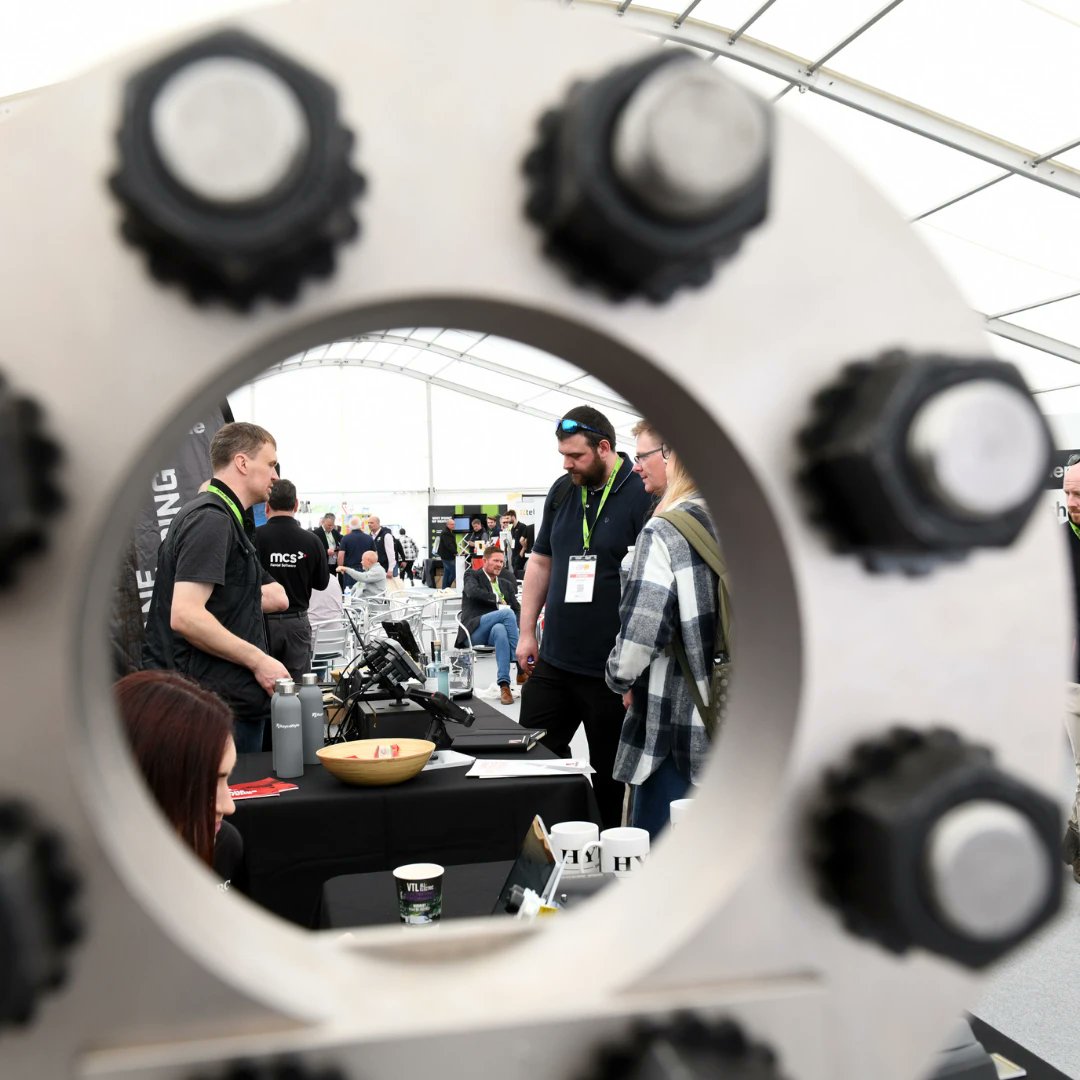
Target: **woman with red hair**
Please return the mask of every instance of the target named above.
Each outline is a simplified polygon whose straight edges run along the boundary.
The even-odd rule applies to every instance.
[[[179,836],[207,866],[215,867],[215,843],[224,818],[235,810],[227,780],[236,760],[232,712],[219,697],[174,671],[150,670],[129,674],[115,684],[114,693],[133,753],[157,803]]]

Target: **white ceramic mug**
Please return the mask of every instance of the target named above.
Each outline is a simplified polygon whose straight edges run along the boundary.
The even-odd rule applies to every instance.
[[[683,821],[693,802],[692,798],[685,798],[676,800],[670,802],[669,809],[669,813],[670,825],[673,827]]]
[[[595,823],[586,821],[568,821],[552,825],[549,834],[551,847],[556,859],[561,861],[566,856],[564,873],[596,873],[599,869],[599,855],[597,850],[588,848],[588,844],[597,842],[599,835],[599,828]]]
[[[601,831],[599,840],[587,844],[584,852],[587,857],[594,848],[600,850],[600,868],[603,873],[611,873],[621,877],[628,876],[643,865],[648,856],[650,844],[649,834],[647,830],[634,827],[616,827]]]

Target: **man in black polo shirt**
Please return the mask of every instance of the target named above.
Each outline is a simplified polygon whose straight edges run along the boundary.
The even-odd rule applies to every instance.
[[[649,515],[651,500],[625,454],[616,453],[614,427],[603,414],[585,405],[571,410],[557,425],[558,446],[566,473],[549,491],[524,578],[519,642],[516,652],[519,671],[531,672],[522,690],[520,723],[525,727],[548,729],[543,743],[560,756],[569,757],[569,742],[579,723],[584,723],[594,770],[593,784],[604,827],[617,826],[621,818],[623,786],[612,778],[613,766],[625,712],[621,698],[606,687],[604,675],[606,661],[619,629],[620,563]],[[546,614],[542,644],[538,650],[534,629],[542,606]]]
[[[288,669],[267,653],[263,612],[284,611],[289,601],[283,588],[263,571],[256,549],[244,530],[244,513],[257,502],[266,500],[276,473],[276,443],[266,430],[251,423],[226,424],[214,436],[210,448],[213,477],[207,490],[184,505],[173,520],[160,549],[155,584],[148,615],[143,655],[143,668],[175,668],[221,696],[236,713],[235,737],[238,752],[260,751],[275,680],[288,677]]]
[[[329,579],[329,568],[325,550],[318,538],[294,521],[299,505],[295,484],[281,478],[274,483],[267,505],[267,523],[256,530],[255,542],[263,568],[285,589],[290,604],[286,611],[266,614],[268,653],[282,662],[297,683],[302,675],[310,670],[312,648],[311,631],[307,613],[312,591],[326,589]]]

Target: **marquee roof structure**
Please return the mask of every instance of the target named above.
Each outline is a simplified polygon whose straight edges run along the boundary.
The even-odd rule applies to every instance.
[[[609,18],[668,47],[689,47],[818,133],[858,166],[897,208],[950,271],[988,332],[988,349],[1018,364],[1047,413],[1080,414],[1080,126],[1074,106],[1080,89],[1080,6],[1073,0],[774,0],[543,0],[564,7],[568,17]],[[0,119],[32,101],[34,89],[160,34],[259,5],[251,0],[186,0],[168,5],[148,5],[136,0],[39,0],[0,8]],[[523,346],[448,329],[398,328],[383,335],[327,345],[276,365],[278,373],[305,365],[357,365],[394,370],[546,418],[587,393],[613,400],[612,391],[551,357],[530,356],[531,378],[514,371]],[[629,408],[618,424],[633,422]]]

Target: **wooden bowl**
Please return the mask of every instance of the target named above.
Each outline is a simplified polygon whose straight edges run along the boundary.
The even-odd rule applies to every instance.
[[[369,786],[383,786],[396,784],[409,780],[421,771],[435,749],[435,745],[432,741],[407,738],[384,738],[361,740],[336,744],[319,749],[316,754],[325,768],[338,779],[349,784]],[[400,751],[397,757],[375,758],[376,748],[385,745],[397,745]]]

